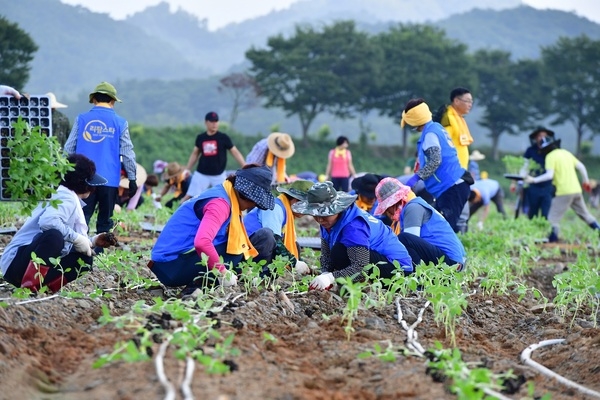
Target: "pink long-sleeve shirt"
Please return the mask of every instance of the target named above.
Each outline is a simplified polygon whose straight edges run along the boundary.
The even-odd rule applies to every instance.
[[[219,230],[227,220],[231,212],[230,206],[227,201],[221,198],[214,198],[206,203],[203,209],[203,216],[196,234],[194,241],[194,246],[197,252],[201,257],[204,252],[208,257],[208,269],[217,268],[220,272],[224,272],[226,268],[219,260],[219,255],[213,243],[214,240]]]

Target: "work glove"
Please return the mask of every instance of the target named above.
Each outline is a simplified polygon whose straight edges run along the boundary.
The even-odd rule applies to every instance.
[[[111,246],[117,246],[118,242],[115,236],[112,232],[104,232],[99,234],[92,237],[92,246],[95,247],[99,246],[97,247],[107,248]]]
[[[19,100],[21,96],[19,92],[15,89],[9,86],[4,85],[0,85],[0,95],[10,95],[15,97]]]
[[[137,184],[135,180],[130,180],[129,183],[129,196],[130,198],[134,197],[136,193],[138,188]]]
[[[585,192],[591,193],[592,189],[590,183],[588,182],[584,182],[583,184],[582,182],[582,187]]]
[[[224,270],[219,277],[219,282],[222,287],[227,287],[236,286],[237,284],[237,275],[233,272],[228,270]]]
[[[73,246],[76,251],[80,253],[86,254],[88,256],[92,256],[92,252],[91,243],[90,239],[86,236],[84,235],[78,234],[76,238],[73,242]]]
[[[418,182],[420,178],[419,177],[417,174],[414,174],[406,183],[405,185],[411,188]]]
[[[483,221],[478,221],[477,223],[477,227],[479,230],[483,230],[484,226]]]
[[[323,273],[318,276],[313,280],[309,286],[309,290],[328,290],[334,285],[335,279],[332,273]]]
[[[299,260],[298,259],[294,267],[295,272],[301,275],[305,275],[310,273],[311,271],[310,267],[308,266],[306,262]]]
[[[528,175],[524,178],[524,182],[529,184],[534,183],[535,183],[535,178],[529,175]]]

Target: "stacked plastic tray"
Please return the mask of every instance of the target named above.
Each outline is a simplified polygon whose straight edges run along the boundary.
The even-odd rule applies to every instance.
[[[8,174],[8,170],[10,165],[10,150],[8,147],[8,142],[10,138],[14,137],[15,132],[13,123],[18,121],[19,116],[32,128],[39,126],[42,133],[51,136],[52,134],[52,111],[50,107],[50,100],[46,95],[36,96],[32,95],[28,98],[23,96],[19,99],[11,96],[0,96],[0,180],[0,200],[12,200],[6,192],[6,183],[10,178]]]

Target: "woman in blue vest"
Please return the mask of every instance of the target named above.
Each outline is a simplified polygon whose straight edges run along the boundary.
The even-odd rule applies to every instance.
[[[449,135],[439,123],[432,121],[432,114],[428,106],[423,99],[410,99],[402,114],[401,126],[409,125],[422,134],[417,143],[417,165],[415,169],[415,173],[405,184],[412,188],[420,178],[424,181],[426,190],[436,198],[436,209],[446,218],[455,233],[459,231],[457,223],[470,192],[469,185],[473,183],[471,175],[460,165],[456,149]]]
[[[457,271],[463,271],[466,261],[466,252],[458,237],[444,217],[423,199],[415,195],[410,188],[394,178],[385,178],[377,185],[376,192],[379,204],[374,214],[379,215],[385,214],[393,221],[392,229],[407,249],[414,263],[418,264],[422,261],[426,264],[432,263],[437,264],[442,257],[447,265],[457,265]]]
[[[297,180],[292,183],[278,185],[277,190],[281,193],[275,200],[275,206],[273,210],[263,210],[256,208],[247,213],[243,221],[250,239],[259,254],[256,259],[268,261],[262,271],[269,274],[269,265],[276,256],[288,257],[289,265],[294,266],[295,273],[304,274],[310,272],[308,265],[300,259],[299,248],[297,242],[297,236],[295,226],[295,217],[290,206],[301,200],[305,199],[307,191],[314,183],[307,180]]]
[[[242,261],[258,254],[248,237],[242,219],[242,212],[257,207],[265,210],[274,208],[274,198],[270,191],[271,172],[268,168],[250,164],[238,170],[222,184],[213,187],[181,204],[167,223],[152,250],[149,266],[160,282],[167,286],[187,286],[182,293],[183,296],[190,295],[197,289],[213,283],[215,274],[222,286],[232,286],[237,284],[237,277],[232,270]],[[214,270],[214,274],[206,274]]]
[[[292,206],[293,211],[300,214],[310,215],[320,224],[321,242],[321,255],[320,259],[322,272],[310,284],[310,290],[328,290],[338,277],[351,277],[356,281],[363,279],[362,271],[367,264],[377,264],[382,278],[388,278],[394,275],[398,270],[392,262],[397,261],[405,275],[413,272],[412,260],[406,248],[399,241],[389,227],[355,205],[356,196],[334,190],[333,182],[328,182],[314,184],[307,194],[306,200],[300,201]]]

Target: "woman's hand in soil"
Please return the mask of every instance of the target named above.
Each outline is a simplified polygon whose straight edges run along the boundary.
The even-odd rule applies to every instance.
[[[334,285],[335,279],[332,273],[325,273],[316,277],[311,283],[308,290],[328,290]]]
[[[92,256],[92,251],[90,239],[87,236],[79,234],[73,242],[73,246],[76,251],[80,253],[85,254],[88,256]]]
[[[295,263],[294,269],[297,274],[304,275],[310,274],[311,270],[309,266],[308,266],[306,262],[299,260],[297,260],[296,265]]]
[[[104,232],[94,236],[92,239],[92,244],[94,247],[99,246],[97,247],[107,248],[111,246],[117,246],[118,242],[115,236],[112,232]]]

